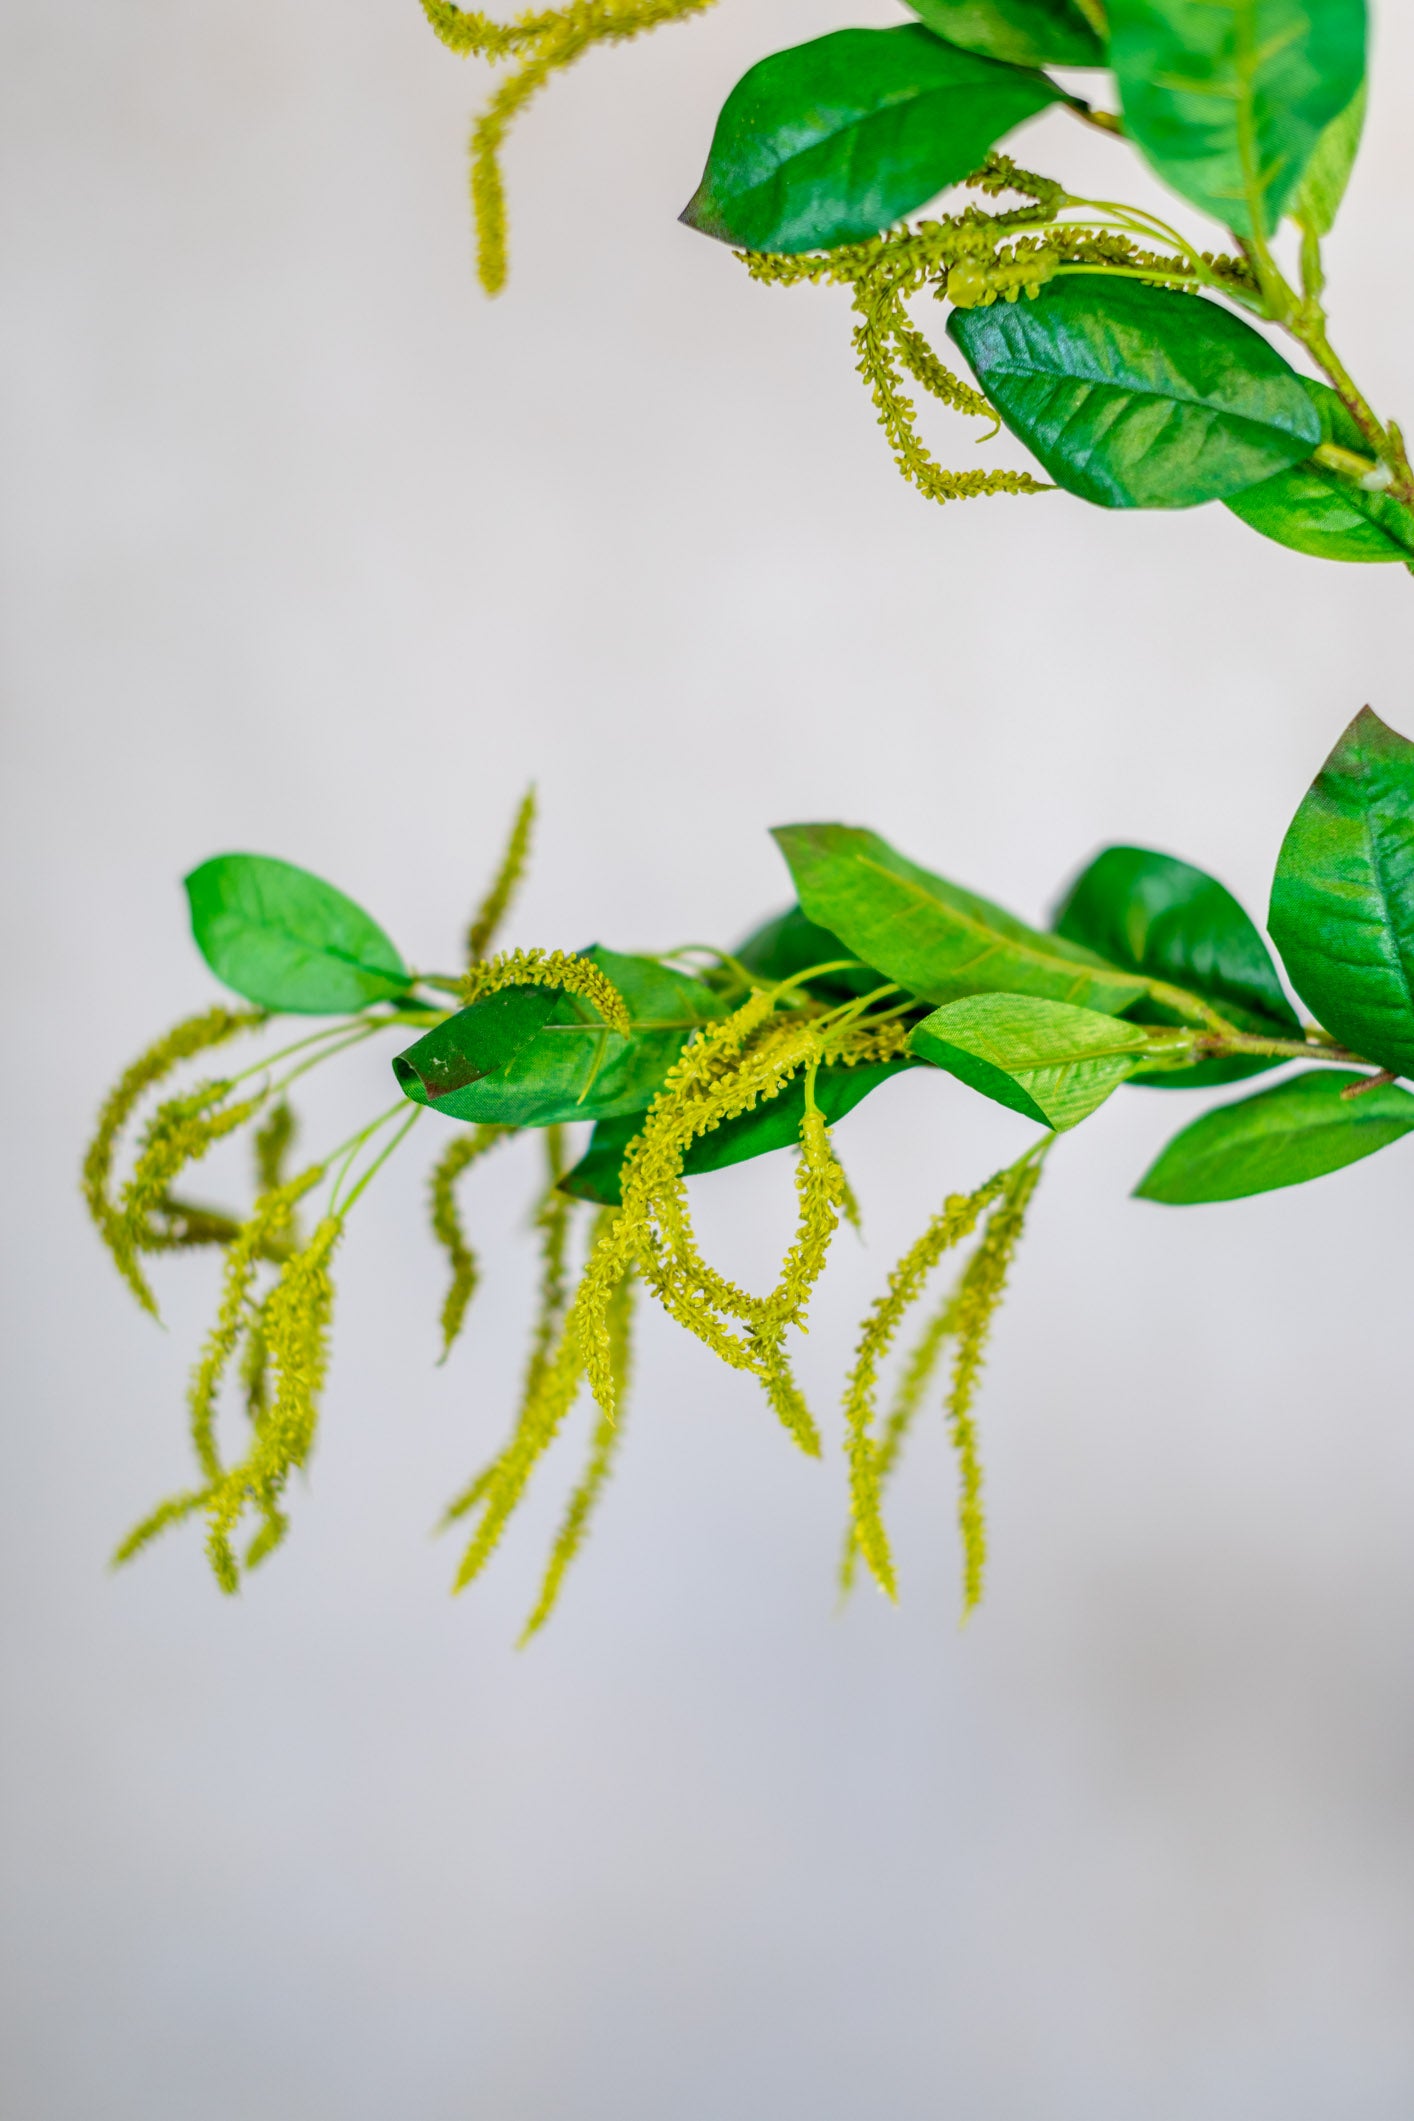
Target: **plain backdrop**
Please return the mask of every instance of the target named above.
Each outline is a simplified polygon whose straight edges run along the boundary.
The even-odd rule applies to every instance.
[[[754,1392],[661,1320],[648,1322],[620,1473],[553,1627],[525,1654],[512,1646],[587,1431],[581,1409],[486,1580],[455,1602],[437,1512],[504,1433],[532,1298],[524,1144],[467,1189],[487,1283],[453,1363],[434,1368],[442,1269],[422,1222],[431,1119],[362,1204],[347,1240],[324,1430],[286,1549],[236,1602],[217,1595],[189,1529],[115,1577],[105,1559],[131,1521],[188,1476],[181,1389],[216,1288],[209,1260],[160,1268],[165,1333],[130,1303],[82,1217],[75,1171],[99,1094],[153,1033],[216,995],[186,933],[180,874],[232,846],[286,855],[352,891],[423,965],[448,962],[523,786],[540,784],[542,838],[513,939],[630,948],[733,938],[788,897],[769,823],[844,816],[1033,918],[1096,845],[1126,838],[1209,865],[1260,913],[1280,835],[1312,771],[1362,701],[1414,735],[1414,586],[1400,569],[1322,566],[1259,540],[1219,507],[1165,517],[1104,514],[1059,496],[932,509],[897,478],[853,370],[842,294],[756,290],[726,252],[677,226],[726,89],[763,52],[850,20],[894,20],[883,0],[741,4],[584,63],[538,102],[509,145],[513,281],[494,304],[474,284],[464,130],[489,78],[436,45],[412,0],[17,3],[3,22],[5,360],[4,1429],[5,2114],[17,2121],[778,2121],[1134,2121],[1393,2121],[1414,2111],[1414,1386],[1409,1369],[1414,1143],[1300,1192],[1178,1214],[1128,1192],[1193,1100],[1128,1090],[1051,1159],[980,1403],[993,1538],[988,1602],[961,1631],[953,1468],[934,1412],[893,1496],[904,1600],[835,1607],[843,1464],[800,1459]],[[979,1180],[1028,1130],[952,1083],[909,1078],[840,1129],[867,1223],[826,1279],[802,1371],[828,1411],[857,1318],[943,1191]],[[1339,342],[1377,404],[1414,418],[1410,13],[1383,6],[1368,141],[1330,257]],[[763,1278],[790,1225],[785,1158],[700,1183],[702,1225],[716,1256]],[[1089,189],[1144,191],[1124,150],[1053,114],[1026,134],[1025,156]],[[386,1055],[356,1058],[302,1102],[312,1149],[387,1100]],[[976,462],[974,429],[927,420],[944,461]],[[205,1191],[244,1183],[237,1157],[214,1160]]]

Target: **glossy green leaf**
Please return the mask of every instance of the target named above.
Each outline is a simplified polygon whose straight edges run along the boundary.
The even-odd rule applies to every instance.
[[[1365,564],[1414,563],[1414,516],[1387,495],[1365,493],[1342,477],[1315,464],[1304,464],[1229,499],[1225,505],[1254,531],[1288,548],[1325,561]]]
[[[1271,232],[1290,201],[1327,128],[1349,106],[1365,74],[1366,12],[1363,0],[1109,0],[1109,57],[1118,81],[1126,130],[1160,176],[1189,201],[1244,237]]]
[[[541,986],[510,987],[481,998],[436,1026],[391,1063],[400,1085],[412,1100],[461,1116],[451,1100],[477,1082],[499,1075],[537,1036],[560,1005],[561,989]]]
[[[1100,506],[1180,509],[1228,496],[1308,456],[1321,437],[1319,416],[1295,372],[1266,340],[1234,314],[1205,299],[1088,273],[1051,281],[1033,298],[950,312],[948,328],[1004,422],[1030,448],[1061,487]]]
[[[651,959],[621,956],[596,946],[584,954],[602,968],[626,1000],[635,1029],[628,1037],[607,1028],[588,1002],[555,989],[519,988],[478,1001],[445,1020],[393,1061],[395,1075],[406,1096],[461,1121],[531,1126],[597,1119],[645,1108],[695,1028],[723,1013],[723,1005],[708,987]]]
[[[681,219],[705,234],[748,249],[791,252],[831,247],[875,234],[975,170],[1005,133],[1050,104],[1066,99],[1044,76],[955,49],[916,24],[881,30],[843,29],[772,56],[753,67],[733,89],[719,117],[703,179]]]
[[[804,1080],[797,1076],[778,1097],[734,1117],[693,1142],[682,1165],[686,1175],[696,1175],[746,1161],[798,1142],[805,1106]],[[561,1191],[606,1205],[620,1204],[620,1170],[629,1144],[641,1129],[644,1113],[598,1122],[586,1153],[561,1182]],[[852,1066],[821,1066],[816,1075],[816,1102],[831,1125],[841,1119],[882,1083],[917,1064],[907,1059]]]
[[[1261,935],[1238,901],[1215,879],[1190,864],[1150,850],[1115,845],[1102,851],[1072,885],[1055,917],[1056,932],[1097,952],[1109,961],[1181,987],[1203,998],[1243,1032],[1274,1038],[1300,1038],[1301,1028]],[[1212,1058],[1187,1068],[1139,1074],[1135,1079],[1163,1087],[1200,1088],[1244,1079],[1281,1063],[1256,1057]],[[1173,1013],[1144,999],[1125,1012],[1132,1020],[1173,1025],[1181,1020]]]
[[[389,937],[354,901],[310,872],[278,859],[248,854],[230,854],[207,860],[185,878],[194,937],[209,967],[225,985],[264,1008],[287,1013],[340,1014],[403,995],[411,977]]]
[[[1341,1093],[1371,1079],[1351,1071],[1319,1067],[1241,1101],[1204,1114],[1170,1142],[1135,1189],[1137,1197],[1175,1206],[1229,1200],[1306,1182],[1358,1161],[1414,1130],[1414,1096],[1396,1086],[1382,1084],[1347,1100]]]
[[[1087,1009],[1015,993],[976,994],[940,1007],[913,1029],[909,1040],[912,1051],[1000,1103],[1057,1131],[1066,1131],[1089,1115],[1166,1044],[1184,1044],[1184,1034],[1139,1025]]]
[[[884,976],[869,966],[848,967],[839,963],[854,956],[838,936],[808,920],[797,904],[757,929],[735,951],[736,960],[768,984],[794,978],[816,966],[832,965],[836,968],[807,983],[810,992],[862,996],[884,984]]]
[[[1361,140],[1368,102],[1368,84],[1364,80],[1346,108],[1327,126],[1311,156],[1291,207],[1294,216],[1318,235],[1326,235],[1332,230],[1350,178]]]
[[[1098,68],[1107,64],[1103,43],[1074,0],[907,0],[925,26],[950,43],[971,52],[1016,65],[1032,67],[1055,65]]]
[[[1227,499],[1225,505],[1252,529],[1291,549],[1331,561],[1367,563],[1414,562],[1414,514],[1386,493],[1365,491],[1338,472],[1309,459]],[[1322,440],[1368,458],[1370,444],[1335,392],[1326,385],[1302,378],[1321,421]]]
[[[1109,966],[1087,949],[1032,929],[986,899],[963,890],[907,860],[872,832],[833,823],[779,827],[773,834],[786,859],[806,915],[845,940],[850,950],[908,991],[934,1003],[981,991],[1027,993],[1118,1013],[1147,990],[1144,980]]]
[[[1278,857],[1268,925],[1293,984],[1326,1029],[1352,1051],[1398,1074],[1414,1073],[1414,746],[1365,707],[1344,732],[1297,810]]]

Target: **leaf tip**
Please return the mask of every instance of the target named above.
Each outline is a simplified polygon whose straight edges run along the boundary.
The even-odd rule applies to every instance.
[[[724,222],[704,179],[677,217],[680,224],[713,239],[730,244],[735,240]]]

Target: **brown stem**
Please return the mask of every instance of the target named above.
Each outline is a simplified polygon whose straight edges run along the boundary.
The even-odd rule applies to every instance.
[[[1381,1069],[1378,1073],[1346,1088],[1340,1094],[1341,1101],[1349,1101],[1378,1088],[1393,1084],[1397,1079],[1394,1072]]]

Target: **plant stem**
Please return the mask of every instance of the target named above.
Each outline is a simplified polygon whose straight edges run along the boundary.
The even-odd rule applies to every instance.
[[[1223,1057],[1247,1055],[1287,1059],[1306,1059],[1346,1066],[1373,1067],[1374,1063],[1354,1052],[1324,1040],[1317,1042],[1271,1039],[1235,1032],[1225,1035],[1198,1035],[1194,1048],[1205,1057]]]
[[[1314,460],[1367,491],[1376,492],[1387,491],[1393,482],[1393,475],[1386,463],[1366,457],[1339,445],[1322,443],[1313,452]]]
[[[1267,317],[1300,343],[1329,381],[1381,464],[1392,474],[1386,490],[1405,505],[1414,508],[1414,475],[1398,427],[1383,425],[1330,344],[1320,295],[1324,285],[1318,243],[1312,230],[1302,230],[1302,272],[1305,294],[1299,297],[1279,268],[1264,230],[1265,203],[1257,175],[1257,156],[1251,136],[1250,114],[1243,110],[1239,125],[1252,236],[1237,239],[1258,280]]]
[[[1379,462],[1387,467],[1392,477],[1386,490],[1405,505],[1414,508],[1414,474],[1397,427],[1383,426],[1331,347],[1325,328],[1325,315],[1318,302],[1302,303],[1282,321],[1290,334],[1302,344],[1329,380],[1351,416],[1365,436]]]
[[[387,1161],[422,1115],[423,1107],[414,1107],[408,1118],[389,1141],[363,1174],[343,1204],[339,1212],[346,1216],[377,1173]]]
[[[1346,1088],[1339,1094],[1342,1101],[1349,1101],[1376,1089],[1393,1084],[1397,1079],[1394,1073],[1388,1070],[1381,1070],[1376,1074]]]
[[[327,1211],[329,1215],[347,1212],[347,1202],[342,1209],[338,1206],[339,1194],[350,1173],[359,1151],[367,1141],[406,1108],[408,1100],[400,1099],[329,1153],[324,1161],[326,1170],[338,1166],[331,1189]],[[423,1108],[413,1107],[415,1112]]]
[[[1114,137],[1126,138],[1124,123],[1117,113],[1094,108],[1080,99],[1068,102],[1065,106],[1073,116],[1090,126]]]
[[[1146,990],[1151,1001],[1172,1011],[1190,1024],[1207,1024],[1209,1036],[1223,1041],[1242,1036],[1235,1026],[1199,997],[1183,989],[1165,982],[1151,979],[1146,982]]]

